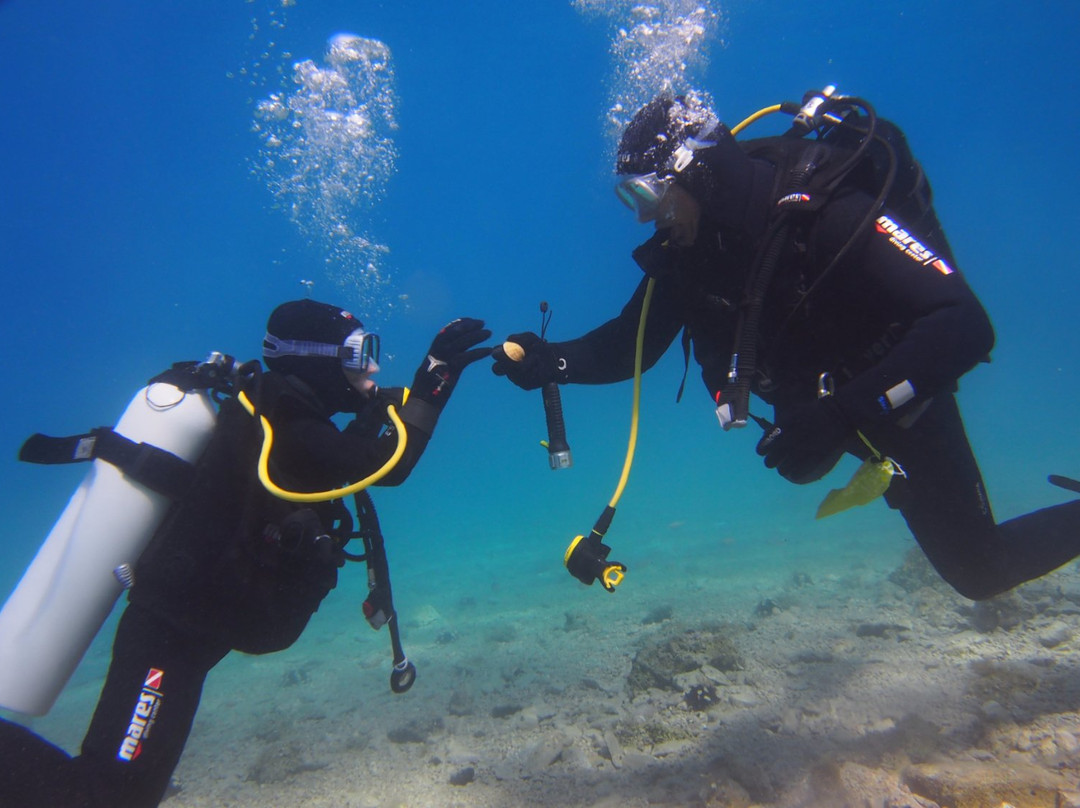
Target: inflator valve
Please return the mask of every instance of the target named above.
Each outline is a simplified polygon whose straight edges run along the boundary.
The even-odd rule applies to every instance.
[[[542,386],[542,393],[548,436],[547,442],[543,442],[548,451],[550,469],[557,470],[572,467],[572,453],[567,441],[561,401],[561,395],[558,383],[551,380]],[[510,361],[519,362],[526,356],[522,345],[508,341],[503,344],[503,350]],[[551,315],[547,302],[542,300],[540,304],[541,320],[541,340],[545,339],[546,331]]]

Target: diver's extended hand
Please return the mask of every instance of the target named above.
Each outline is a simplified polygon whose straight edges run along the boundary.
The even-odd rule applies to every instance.
[[[534,332],[511,334],[505,342],[519,345],[525,353],[516,360],[508,356],[502,345],[495,347],[491,353],[494,360],[492,369],[496,376],[506,376],[511,382],[525,390],[537,389],[550,382],[565,383],[565,363],[557,354],[553,345],[543,340]]]
[[[830,471],[844,454],[847,441],[854,436],[854,430],[834,400],[828,396],[796,409],[778,420],[777,426],[766,434],[757,445],[757,453],[763,457],[766,467],[775,468],[786,479],[798,485],[818,480]]]
[[[491,353],[491,349],[486,347],[479,348],[473,347],[491,337],[491,331],[484,328],[483,321],[470,318],[461,318],[453,321],[440,330],[433,341],[426,357],[415,375],[411,394],[440,408],[446,403],[463,370],[470,364],[486,357]]]

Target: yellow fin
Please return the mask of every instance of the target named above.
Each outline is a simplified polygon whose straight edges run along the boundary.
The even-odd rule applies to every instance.
[[[885,493],[894,474],[903,473],[899,466],[888,457],[881,460],[869,458],[860,465],[844,488],[831,490],[819,506],[815,518],[819,519],[835,514],[853,507],[867,504]]]

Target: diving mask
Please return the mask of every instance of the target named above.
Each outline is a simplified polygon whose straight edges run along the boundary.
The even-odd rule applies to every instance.
[[[366,333],[362,327],[353,331],[344,341],[344,348],[352,351],[351,357],[342,356],[342,365],[344,369],[367,373],[376,373],[379,369],[378,361],[380,353],[381,342],[379,335]]]
[[[379,369],[378,360],[380,353],[380,339],[378,335],[365,332],[363,328],[358,328],[346,337],[342,345],[300,340],[282,340],[269,333],[264,336],[263,351],[264,357],[273,358],[287,356],[320,356],[340,359],[343,369],[360,373],[376,373]]]
[[[660,212],[661,203],[668,190],[674,182],[674,176],[661,177],[655,172],[647,174],[629,176],[616,185],[615,191],[620,200],[636,214],[638,222],[643,223],[656,220]]]

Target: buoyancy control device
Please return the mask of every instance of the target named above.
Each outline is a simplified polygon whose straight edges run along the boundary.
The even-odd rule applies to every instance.
[[[772,214],[744,290],[746,301],[739,315],[736,340],[724,386],[713,392],[717,418],[724,429],[745,426],[751,418],[749,410],[750,388],[757,370],[759,343],[758,326],[765,295],[796,222],[817,212],[841,186],[859,188],[871,198],[863,217],[846,241],[805,290],[787,317],[788,323],[866,233],[887,206],[928,239],[951,263],[952,255],[932,205],[931,187],[899,127],[880,117],[866,99],[839,94],[832,85],[821,90],[808,92],[800,104],[785,102],[758,111],[731,129],[734,135],[765,115],[780,111],[794,116],[791,128],[781,136],[740,142],[747,154],[773,162],[778,169]]]

